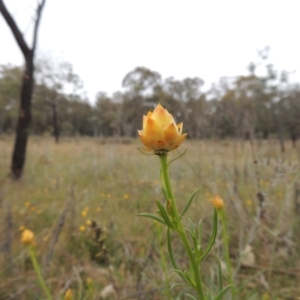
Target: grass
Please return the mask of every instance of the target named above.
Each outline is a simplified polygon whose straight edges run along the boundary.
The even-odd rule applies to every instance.
[[[166,234],[159,225],[150,220],[136,216],[137,212],[155,212],[155,199],[163,200],[159,178],[159,161],[157,157],[143,155],[135,149],[141,146],[140,141],[130,140],[119,141],[87,138],[64,139],[57,145],[49,138],[30,137],[25,171],[22,180],[15,182],[7,178],[13,143],[12,137],[0,136],[0,299],[46,299],[37,282],[28,252],[19,240],[23,226],[35,232],[36,240],[36,251],[46,281],[55,300],[62,298],[68,288],[72,289],[76,299],[164,299],[186,299],[181,288],[168,289],[168,284],[180,283],[179,277],[173,273],[167,253]],[[212,227],[212,204],[207,200],[211,197],[217,195],[224,199],[229,239],[229,251],[236,289],[235,298],[228,294],[224,299],[297,299],[300,295],[300,244],[299,240],[300,210],[300,176],[299,151],[291,147],[282,155],[276,141],[255,141],[251,147],[251,142],[231,141],[188,141],[170,156],[175,157],[189,147],[186,155],[171,165],[171,176],[174,186],[174,193],[181,209],[194,191],[201,188],[187,214],[195,224],[202,218],[203,228],[203,244],[207,243]],[[213,289],[216,283],[216,262],[212,254],[204,263],[202,268],[205,284]],[[224,247],[220,230],[213,252],[220,257],[226,284],[226,271],[228,267],[225,262]],[[185,265],[186,261],[183,250],[177,246],[175,238],[173,247],[179,264]],[[106,298],[102,291],[106,288],[112,292]]]

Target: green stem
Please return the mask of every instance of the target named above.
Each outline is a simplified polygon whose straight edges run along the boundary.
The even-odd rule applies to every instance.
[[[222,227],[222,235],[224,248],[225,256],[225,260],[227,268],[229,280],[229,283],[232,284],[232,291],[234,298],[235,299],[237,295],[237,291],[235,286],[234,285],[234,279],[232,267],[229,250],[229,242],[228,227],[227,220],[226,218],[224,209],[223,208],[220,212]]]
[[[195,288],[199,297],[199,300],[205,300],[200,273],[196,258],[193,252],[188,239],[180,218],[173,194],[170,180],[168,164],[167,157],[167,153],[159,155],[161,166],[162,177],[163,183],[164,188],[169,201],[171,201],[172,210],[174,214],[174,218],[177,222],[178,233],[181,239],[185,249],[188,255],[193,272],[195,283]]]
[[[157,237],[159,245],[159,252],[161,260],[161,263],[165,279],[165,296],[166,296],[168,300],[172,300],[173,299],[171,293],[169,286],[170,288],[170,282],[167,270],[167,263],[165,254],[162,247],[162,234],[161,225],[157,225],[157,227],[155,227],[155,233]]]
[[[39,281],[41,286],[42,287],[44,291],[47,296],[48,300],[52,300],[52,297],[47,286],[46,285],[41,273],[41,271],[38,262],[37,263],[35,252],[32,245],[30,245],[29,248],[30,255],[33,266]]]

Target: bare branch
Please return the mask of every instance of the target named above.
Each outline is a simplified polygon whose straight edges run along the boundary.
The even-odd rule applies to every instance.
[[[32,53],[36,52],[35,51],[37,40],[37,35],[38,29],[40,22],[42,11],[46,1],[45,0],[41,0],[43,1],[38,5],[36,16],[36,20],[34,30],[33,40],[32,49]],[[3,0],[0,0],[1,1]]]
[[[0,11],[2,14],[7,23],[11,30],[23,54],[25,58],[29,55],[31,50],[30,49],[26,43],[23,37],[23,35],[19,29],[16,23],[12,17],[10,13],[7,9],[3,1],[4,0],[0,0]]]
[[[38,29],[41,17],[41,14],[46,1],[47,0],[42,0],[42,1],[38,6],[36,13],[36,18],[34,27],[34,31],[32,48],[30,49],[24,39],[23,35],[19,29],[15,21],[8,10],[7,9],[3,1],[4,0],[0,0],[0,11],[5,19],[13,34],[24,56],[25,60],[26,60],[31,56],[33,57],[36,46]]]

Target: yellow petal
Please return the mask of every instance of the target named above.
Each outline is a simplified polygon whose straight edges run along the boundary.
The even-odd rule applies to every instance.
[[[160,140],[155,140],[153,143],[153,145],[155,150],[166,149],[168,145],[168,144],[165,140],[159,139]]]
[[[143,130],[145,130],[145,128],[148,118],[147,116],[143,115]]]
[[[169,142],[175,141],[178,137],[179,136],[177,127],[176,126],[173,122],[166,127],[164,129],[162,133],[163,139]]]
[[[158,110],[164,109],[160,103],[156,106],[156,107],[153,112],[154,113]]]
[[[148,148],[153,148],[153,140],[150,138],[146,136],[141,132],[139,130],[138,134],[139,132],[139,136],[143,144]]]
[[[159,104],[155,109],[151,117],[151,119],[155,120],[159,125],[162,129],[171,123],[172,123],[173,119],[172,115],[170,115],[166,109],[165,109]]]
[[[187,133],[186,133],[182,135],[177,139],[176,144],[180,145],[186,138],[187,137]]]
[[[170,146],[169,146],[167,150],[169,150],[169,151],[177,149],[179,146],[179,144],[174,144]]]
[[[161,128],[157,122],[151,118],[147,118],[144,130],[143,129],[143,134],[149,138],[155,139],[160,138],[161,134]]]

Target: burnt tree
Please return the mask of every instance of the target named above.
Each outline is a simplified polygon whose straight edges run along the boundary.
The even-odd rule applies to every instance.
[[[18,45],[23,54],[25,60],[25,64],[20,95],[20,109],[18,117],[18,121],[16,131],[16,135],[11,166],[11,174],[13,178],[17,179],[21,177],[26,157],[26,149],[28,137],[28,132],[31,119],[31,104],[34,82],[34,58],[37,42],[37,35],[42,12],[43,8],[45,4],[45,0],[42,0],[38,5],[36,12],[36,17],[34,27],[33,39],[31,48],[29,47],[24,38],[15,21],[2,0],[0,0],[0,11],[11,30]]]

